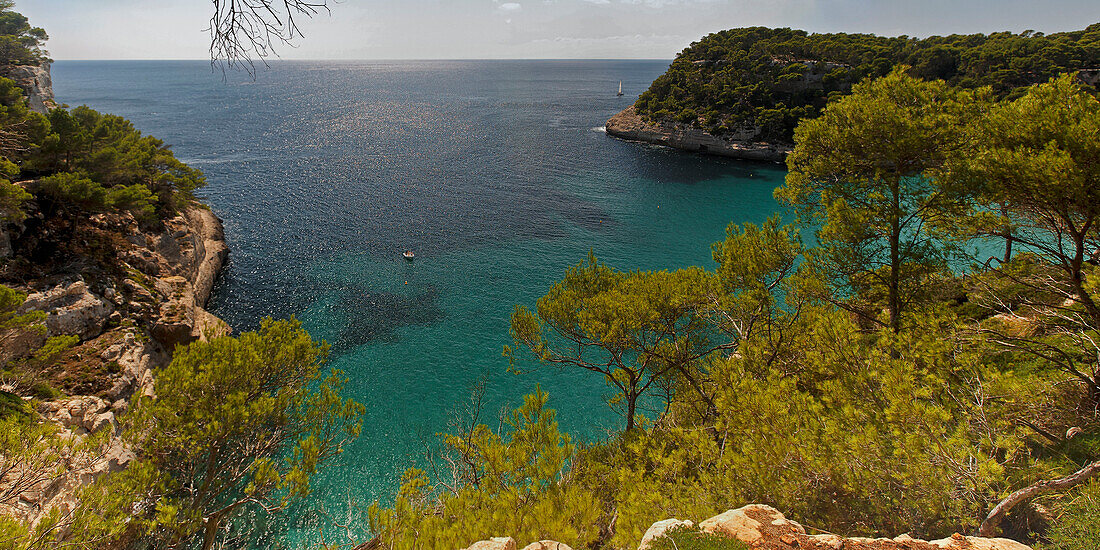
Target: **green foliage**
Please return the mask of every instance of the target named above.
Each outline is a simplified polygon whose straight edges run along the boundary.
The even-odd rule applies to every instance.
[[[53,362],[63,353],[81,341],[79,337],[74,335],[63,335],[48,338],[42,347],[34,351],[32,359],[40,365],[47,365]]]
[[[1012,243],[1038,257],[1042,263],[1053,266],[1062,272],[1053,282],[1049,279],[1040,284],[1061,295],[1080,301],[1095,328],[1100,326],[1100,307],[1095,302],[1085,272],[1090,268],[1084,262],[1100,245],[1100,168],[1094,160],[1100,156],[1100,102],[1068,74],[1029,89],[1021,98],[994,106],[971,124],[971,141],[974,145],[954,156],[942,172],[945,185],[971,197],[971,209],[968,216],[961,218],[955,229],[969,238],[1002,238],[1008,241],[1004,262],[1011,259]]]
[[[87,516],[76,523],[95,536],[116,535],[126,528],[156,544],[176,544],[195,539],[209,545],[217,540],[230,519],[253,507],[275,512],[310,494],[310,480],[322,466],[340,453],[345,442],[359,435],[363,406],[339,395],[345,381],[339,371],[323,372],[328,347],[313,342],[297,320],[279,321],[265,319],[257,332],[245,333],[236,338],[227,336],[177,349],[170,365],[157,374],[154,397],[141,398],[127,418],[126,440],[138,451],[138,462],[90,489],[84,498],[92,504],[83,508]],[[145,511],[127,522],[135,504]]]
[[[1053,522],[1048,535],[1049,543],[1042,546],[1043,550],[1091,550],[1100,547],[1100,524],[1097,520],[1100,516],[1100,482],[1093,481],[1075,494],[1070,502],[1062,508],[1061,512]]]
[[[65,205],[71,204],[85,210],[109,209],[126,210],[146,221],[171,214],[192,200],[194,190],[204,185],[205,181],[200,172],[181,163],[163,142],[150,136],[144,136],[122,117],[101,114],[83,105],[72,110],[56,109],[49,114],[49,132],[34,155],[27,162],[28,167],[40,172],[55,173],[54,178],[62,178],[70,186],[81,185],[70,194],[57,190],[58,184],[44,180],[40,184],[47,195]]]
[[[26,299],[26,294],[0,284],[0,330],[34,328],[45,334],[45,326],[41,323],[45,318],[45,313],[40,311],[33,311],[23,314],[16,313],[18,309]]]
[[[13,2],[0,4],[0,65],[8,66],[21,65],[37,65],[49,60],[42,46],[48,37],[43,28],[31,27],[26,17],[11,10]]]
[[[0,368],[0,375],[10,390],[43,399],[53,399],[61,397],[61,393],[43,378],[43,369],[53,363],[65,351],[80,341],[76,336],[62,335],[45,339],[43,343],[29,349],[26,356],[10,357]],[[47,315],[41,311],[32,311],[22,314],[16,313],[25,300],[26,294],[0,284],[0,329],[18,337],[19,333],[30,333],[44,336],[47,331],[44,321]]]
[[[26,160],[47,135],[49,124],[45,116],[28,109],[23,90],[10,79],[0,77],[0,158],[3,175],[8,179],[14,178],[20,174],[20,164]]]
[[[158,201],[149,188],[141,184],[108,188],[80,173],[63,172],[40,179],[34,189],[40,198],[47,199],[62,210],[74,208],[84,212],[102,212],[112,210],[128,211],[140,221],[149,223],[157,219],[156,205]]]
[[[1100,23],[1083,30],[1045,35],[1038,33],[936,36],[920,39],[903,36],[890,38],[864,34],[812,34],[787,28],[772,29],[760,27],[733,29],[711,34],[684,49],[667,69],[634,104],[639,114],[648,119],[675,119],[702,127],[715,134],[728,134],[744,127],[760,127],[759,140],[789,142],[800,119],[817,117],[830,98],[848,93],[854,83],[887,75],[897,65],[909,65],[908,73],[921,79],[942,79],[961,88],[992,87],[998,96],[1020,94],[1023,87],[1042,82],[1059,74],[1100,65]],[[693,113],[708,113],[697,121]]]
[[[814,269],[827,279],[843,301],[853,297],[869,303],[865,306],[851,305],[866,319],[900,330],[902,314],[911,307],[928,275],[945,269],[944,245],[932,239],[929,230],[937,216],[947,214],[953,205],[950,195],[942,193],[931,178],[933,171],[943,166],[949,153],[960,147],[959,127],[985,100],[985,93],[961,93],[941,81],[927,82],[909,76],[899,69],[880,79],[855,86],[852,94],[831,104],[822,117],[802,123],[795,134],[796,147],[787,159],[789,170],[784,187],[776,191],[777,199],[793,206],[805,227],[820,227],[816,237],[821,246],[810,256]],[[877,319],[884,304],[889,313],[889,320]]]
[[[510,535],[522,544],[551,538],[578,548],[588,546],[598,535],[596,495],[571,482],[566,471],[574,452],[569,436],[559,432],[554,411],[546,408],[548,395],[540,389],[525,397],[523,406],[503,418],[503,431],[499,433],[482,424],[472,425],[458,434],[445,435],[443,460],[451,467],[451,480],[437,480],[435,487],[424,471],[414,468],[406,471],[393,508],[382,508],[376,503],[369,509],[370,529],[379,535],[384,548],[416,550],[425,549],[452,550],[494,536]]]
[[[37,182],[35,192],[40,197],[50,199],[62,208],[71,207],[90,212],[100,212],[107,208],[107,190],[100,184],[78,174],[72,173],[60,173],[55,175],[43,178]]]
[[[70,468],[76,471],[86,468],[103,454],[108,435],[105,430],[96,435],[83,438],[61,437],[55,424],[40,421],[37,414],[19,400],[23,410],[14,413],[0,414],[0,481],[0,506],[15,506],[20,495],[29,490],[40,490],[57,480]],[[61,539],[64,535],[66,514],[55,508],[46,512],[35,526],[30,526],[0,514],[0,550],[43,550],[60,547]]]
[[[941,82],[926,82],[884,64],[885,78],[863,83],[798,130],[787,186],[777,194],[794,206],[803,227],[820,227],[816,247],[803,247],[796,229],[773,217],[761,225],[733,225],[712,249],[717,271],[619,272],[590,258],[574,267],[540,299],[534,312],[517,306],[510,329],[517,347],[504,350],[515,366],[521,348],[543,362],[599,371],[625,401],[659,387],[665,402],[660,416],[579,452],[554,486],[592,496],[596,524],[607,525],[590,547],[632,549],[652,522],[671,517],[701,519],[751,502],[771,503],[796,520],[842,534],[878,536],[906,533],[933,539],[954,532],[972,532],[1000,499],[1022,487],[1069,473],[1096,459],[1100,448],[1098,334],[1082,302],[1100,287],[1100,278],[1074,245],[1094,243],[1092,182],[1098,127],[1091,96],[1067,77],[1029,90],[1016,100],[993,101],[989,90],[959,90]],[[372,509],[372,518],[396,540],[416,540],[414,533],[437,533],[465,517],[524,517],[539,504],[539,518],[578,518],[561,503],[507,504],[470,495],[489,490],[471,473],[463,477],[476,492],[435,488],[422,472],[410,471],[393,510]],[[997,216],[992,230],[1037,228],[1053,223],[1047,243],[1071,251],[1080,270],[1076,287],[1057,255],[1027,249],[995,267],[950,263],[962,227],[985,215]],[[1086,536],[1092,500],[1080,499],[1062,515],[1059,545]],[[1001,209],[994,173],[1048,187]],[[526,530],[502,519],[433,544],[460,547],[474,540]],[[917,57],[921,74],[941,75],[951,71],[951,51],[936,48]],[[449,441],[452,464],[471,464],[473,431]],[[522,491],[531,486],[523,477],[495,476],[491,491]],[[686,533],[669,547],[721,547],[725,542]],[[669,348],[685,353],[684,369],[673,368]],[[791,62],[787,75],[798,75],[809,65]],[[1018,536],[1027,529],[1008,525],[1003,534]],[[560,533],[589,524],[568,520]],[[450,507],[463,494],[461,514]],[[1004,131],[974,130],[987,125]]]
[[[653,550],[749,550],[749,546],[736,539],[711,534],[707,534],[697,530],[683,527],[677,527],[666,532],[665,536],[653,541],[649,547]]]
[[[570,268],[561,282],[557,283],[538,301],[536,313],[517,305],[511,319],[511,333],[516,347],[506,347],[504,353],[516,369],[516,352],[526,348],[542,363],[581,368],[602,375],[606,383],[617,390],[610,404],[623,406],[627,431],[635,427],[638,400],[648,392],[678,380],[693,384],[697,375],[692,371],[699,360],[721,347],[712,326],[694,312],[709,305],[715,280],[711,275],[698,268],[656,272],[619,272],[599,263],[590,252],[588,260]]]
[[[27,217],[21,206],[32,197],[25,189],[6,180],[0,178],[0,222],[18,222],[22,221]]]

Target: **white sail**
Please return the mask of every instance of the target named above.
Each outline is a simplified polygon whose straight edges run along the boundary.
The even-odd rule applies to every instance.
[[[623,95],[622,88],[622,82],[620,79],[619,86],[619,87],[617,95]]]

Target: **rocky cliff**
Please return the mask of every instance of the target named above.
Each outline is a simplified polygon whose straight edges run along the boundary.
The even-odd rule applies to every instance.
[[[17,227],[7,227],[11,244],[3,274],[7,284],[28,294],[18,313],[44,312],[45,333],[20,328],[0,331],[0,361],[18,361],[42,345],[47,337],[66,335],[75,336],[80,340],[39,373],[44,383],[62,394],[54,398],[23,398],[34,404],[43,421],[56,423],[64,440],[79,442],[97,434],[107,442],[93,452],[75,452],[59,457],[62,471],[42,476],[37,483],[25,488],[0,511],[34,522],[56,505],[64,512],[72,505],[74,489],[103,473],[120,469],[133,457],[120,438],[119,416],[126,412],[133,396],[152,392],[155,371],[168,363],[175,346],[229,332],[229,326],[203,309],[228,252],[220,220],[206,208],[196,204],[154,229],[143,228],[129,214],[98,214],[73,230],[72,238],[89,247],[68,253],[64,263],[41,262],[29,268],[26,264],[52,227],[32,218]],[[25,285],[13,284],[15,276],[29,277]],[[90,246],[97,239],[101,247]]]
[[[696,531],[720,538],[738,540],[753,550],[1031,550],[1029,546],[1008,539],[972,537],[956,534],[944,539],[929,541],[915,539],[906,535],[890,538],[843,537],[830,533],[808,534],[802,525],[786,518],[777,509],[766,505],[753,504],[728,511],[695,524],[692,520],[667,519],[654,523],[646,532],[639,543],[638,550],[654,550],[659,547],[675,548],[674,544],[661,544],[661,540],[679,529]],[[497,537],[472,544],[465,550],[517,550],[517,542],[509,537]],[[522,550],[573,550],[568,544],[547,540],[530,543]]]
[[[17,66],[6,69],[2,76],[13,80],[24,92],[28,100],[28,107],[33,111],[45,114],[50,109],[57,107],[52,87],[52,82],[50,72],[50,65],[47,61],[40,66]]]
[[[696,127],[684,123],[664,121],[655,123],[643,120],[637,113],[634,106],[630,106],[607,121],[606,130],[609,135],[625,139],[662,145],[684,150],[748,160],[756,160],[782,162],[791,148],[788,145],[756,142],[750,141],[755,134],[750,128],[726,137],[712,135]]]

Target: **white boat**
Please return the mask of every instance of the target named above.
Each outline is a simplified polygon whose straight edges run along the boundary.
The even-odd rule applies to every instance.
[[[407,250],[402,254],[405,259],[411,261],[415,258],[415,254],[410,250]]]
[[[620,79],[619,86],[619,90],[618,88],[617,96],[622,96],[624,95],[622,89],[622,82]]]

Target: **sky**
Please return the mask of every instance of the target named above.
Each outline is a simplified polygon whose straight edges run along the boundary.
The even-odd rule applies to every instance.
[[[748,26],[791,27],[816,32],[860,32],[921,37],[957,33],[1034,30],[1048,33],[1081,29],[1100,20],[1100,0],[329,0],[331,14],[323,12],[300,26],[306,36],[276,50],[281,57],[291,59],[464,59],[531,58],[635,58],[670,59],[693,41],[718,30]],[[15,9],[27,15],[33,25],[45,28],[51,37],[46,47],[54,59],[207,59],[209,38],[206,28],[213,9],[211,0],[17,0]]]

